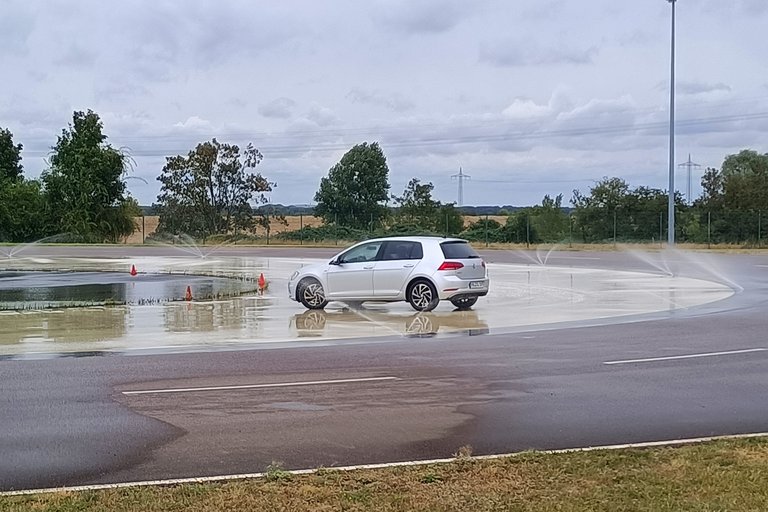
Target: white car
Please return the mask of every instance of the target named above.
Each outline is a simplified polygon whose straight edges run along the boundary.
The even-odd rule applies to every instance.
[[[368,240],[354,245],[327,262],[305,266],[293,273],[289,281],[288,290],[290,299],[300,302],[308,309],[323,309],[329,301],[356,303],[368,301],[385,302],[408,301],[416,311],[429,311],[435,308],[441,300],[449,300],[456,308],[467,309],[474,305],[478,298],[488,293],[489,281],[486,265],[466,240],[435,237],[393,237]]]

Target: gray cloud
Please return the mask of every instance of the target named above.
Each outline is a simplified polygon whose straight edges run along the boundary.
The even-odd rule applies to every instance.
[[[370,91],[355,87],[350,90],[345,97],[354,103],[362,103],[382,107],[394,112],[403,112],[411,110],[415,107],[414,103],[398,93],[386,94],[379,91]]]
[[[369,2],[299,0],[272,2],[185,0],[183,7],[169,0],[138,0],[116,3],[82,0],[73,4],[4,0],[0,26],[0,53],[9,72],[0,81],[0,120],[25,147],[25,168],[32,178],[74,110],[92,108],[100,114],[111,144],[132,148],[137,173],[150,183],[131,182],[132,190],[144,205],[155,200],[159,172],[165,155],[185,154],[197,143],[214,137],[241,145],[251,140],[266,154],[261,169],[272,180],[293,185],[276,189],[271,198],[281,202],[308,202],[320,178],[353,144],[380,140],[391,165],[393,190],[400,190],[413,175],[434,180],[443,199],[455,199],[455,183],[443,179],[462,165],[478,178],[535,182],[544,173],[575,180],[628,173],[626,162],[633,162],[633,182],[650,185],[663,178],[666,156],[669,4],[650,2],[535,0],[461,2],[457,0],[376,0]],[[765,80],[760,73],[768,47],[762,31],[768,6],[765,0],[679,2],[678,142],[701,163],[718,165],[726,154],[749,146],[763,152],[767,119],[754,115],[768,111]],[[574,186],[567,183],[560,189],[476,184],[476,201],[527,204],[540,201],[542,193],[568,192]]]
[[[338,123],[338,118],[334,111],[329,108],[314,104],[306,114],[306,118],[322,127],[326,127]]]
[[[76,43],[75,43],[68,46],[66,50],[54,61],[58,65],[70,67],[91,67],[95,62],[97,57],[96,53],[83,47]]]
[[[28,39],[30,35],[35,27],[35,18],[31,10],[21,2],[15,2],[7,0],[2,7],[3,13],[0,17],[0,54],[7,53],[9,54],[16,53],[26,54]]]
[[[683,96],[694,96],[717,92],[731,93],[732,89],[730,86],[722,82],[715,83],[711,83],[700,81],[678,81],[675,85],[676,94]],[[669,91],[669,81],[661,81],[656,85],[656,89],[668,93]]]
[[[699,82],[684,81],[676,84],[676,89],[678,93],[685,95],[694,95],[703,94],[711,92],[731,92],[732,88],[728,85],[720,82],[714,84]]]
[[[292,99],[285,97],[280,97],[259,106],[258,111],[261,115],[268,118],[287,119],[292,116],[292,111],[296,104]]]
[[[562,44],[558,46],[540,46],[535,41],[518,39],[519,40],[507,40],[481,45],[479,53],[479,60],[496,66],[509,67],[543,65],[566,64],[576,65],[591,64],[598,52],[597,47],[581,48],[569,47]]]
[[[471,8],[476,8],[475,4],[470,8],[466,3],[455,0],[422,0],[415,2],[408,0],[388,1],[378,3],[374,22],[380,22],[388,28],[399,32],[412,34],[427,33],[440,33],[448,31],[455,27],[460,21],[468,16]]]
[[[728,2],[723,2],[719,0],[705,0],[703,3],[704,8],[710,12],[734,12],[749,16],[762,16],[768,13],[768,3],[763,0],[732,0]]]

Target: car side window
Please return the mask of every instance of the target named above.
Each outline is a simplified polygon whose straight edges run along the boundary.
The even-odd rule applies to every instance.
[[[375,261],[383,242],[371,242],[353,248],[343,254],[339,259],[339,263],[353,263]]]
[[[381,259],[384,261],[403,260],[415,260],[423,258],[423,250],[421,244],[422,243],[406,241],[390,241],[386,243]]]

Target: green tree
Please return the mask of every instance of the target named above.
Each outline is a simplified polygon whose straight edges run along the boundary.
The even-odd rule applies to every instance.
[[[721,210],[724,206],[724,180],[722,172],[718,169],[714,168],[707,168],[702,177],[701,184],[703,190],[701,197],[694,202],[694,205],[709,210]]]
[[[254,170],[262,159],[261,153],[250,144],[241,152],[239,146],[221,143],[215,139],[199,144],[185,156],[166,157],[166,163],[158,180],[162,183],[158,201],[160,216],[159,232],[182,234],[204,238],[213,234],[221,234],[252,229],[255,225],[255,214],[252,203],[265,204],[267,200],[264,193],[272,190],[275,185]]]
[[[549,195],[545,195],[540,206],[536,206],[532,208],[530,214],[531,218],[530,221],[533,231],[536,235],[536,240],[547,242],[560,242],[565,238],[568,232],[568,225],[569,219],[562,207],[562,194],[558,194],[553,200]]]
[[[23,148],[22,144],[13,144],[13,134],[8,129],[0,128],[0,188],[3,181],[16,181],[22,178],[23,168],[21,164],[21,152]]]
[[[532,208],[522,208],[509,215],[505,224],[502,229],[503,237],[503,241],[520,244],[539,243],[543,241],[538,233],[535,221],[535,212],[537,207]]]
[[[726,156],[722,166],[724,201],[724,206],[730,210],[758,210],[764,208],[768,202],[768,154],[760,154],[752,150],[744,150],[737,154]]]
[[[76,111],[73,115],[73,121],[60,135],[50,157],[50,168],[44,171],[42,175],[46,201],[52,225],[57,232],[70,234],[80,241],[92,242],[116,241],[134,231],[131,205],[126,198],[123,177],[127,169],[127,156],[107,143],[102,124],[97,114],[90,110],[86,112]]]
[[[391,196],[397,206],[398,210],[397,215],[397,222],[404,224],[409,224],[419,229],[430,231],[435,229],[436,220],[441,204],[432,198],[432,191],[434,187],[432,183],[421,183],[419,178],[412,178],[409,182],[404,191],[402,196]]]
[[[721,169],[707,169],[702,179],[703,194],[695,204],[698,210],[699,224],[703,227],[690,231],[699,233],[699,241],[703,238],[704,226],[710,225],[705,237],[715,242],[737,243],[756,239],[764,210],[768,204],[768,154],[761,154],[753,150],[744,150],[736,154],[728,155],[724,160]]]
[[[575,227],[580,231],[585,242],[611,241],[615,235],[618,240],[630,240],[649,241],[659,237],[660,217],[666,215],[668,196],[665,191],[642,186],[633,189],[621,178],[605,178],[590,189],[590,195],[584,195],[575,189],[572,201],[574,208]],[[676,210],[680,216],[686,212],[687,207],[681,194],[676,192],[675,197]]]
[[[19,179],[14,181],[7,181],[5,185],[0,187],[0,241],[11,242],[29,242],[43,238],[48,234],[48,225],[45,218],[45,202],[39,181]]]
[[[615,177],[611,178],[605,177],[591,187],[589,195],[584,195],[578,190],[574,190],[571,202],[575,209],[574,215],[576,228],[580,231],[585,242],[592,242],[606,240],[612,237],[613,231],[613,215],[624,201],[629,191],[629,186],[623,179]]]
[[[382,225],[389,211],[384,204],[387,200],[390,186],[388,182],[389,171],[384,154],[379,145],[375,142],[371,144],[364,143],[354,146],[330,169],[327,177],[322,178],[319,189],[313,198],[317,202],[314,213],[328,223],[337,223],[342,226],[360,229],[369,229]]]
[[[460,211],[456,207],[455,203],[444,203],[439,206],[436,219],[435,232],[443,234],[447,236],[455,235],[461,232],[464,228],[464,218]]]
[[[496,242],[508,242],[507,237],[503,227],[499,222],[493,219],[489,219],[482,217],[467,226],[465,230],[461,232],[461,237],[471,241],[495,243]]]

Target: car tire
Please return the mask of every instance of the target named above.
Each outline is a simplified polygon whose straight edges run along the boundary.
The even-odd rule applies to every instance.
[[[439,304],[439,298],[435,286],[430,282],[424,279],[415,280],[408,288],[407,293],[407,299],[411,306],[417,311],[431,311]]]
[[[328,304],[322,284],[315,279],[303,279],[298,286],[298,299],[307,309],[314,310],[322,309]]]
[[[466,310],[471,308],[477,301],[479,297],[468,297],[458,297],[450,300],[455,307],[460,310]]]

